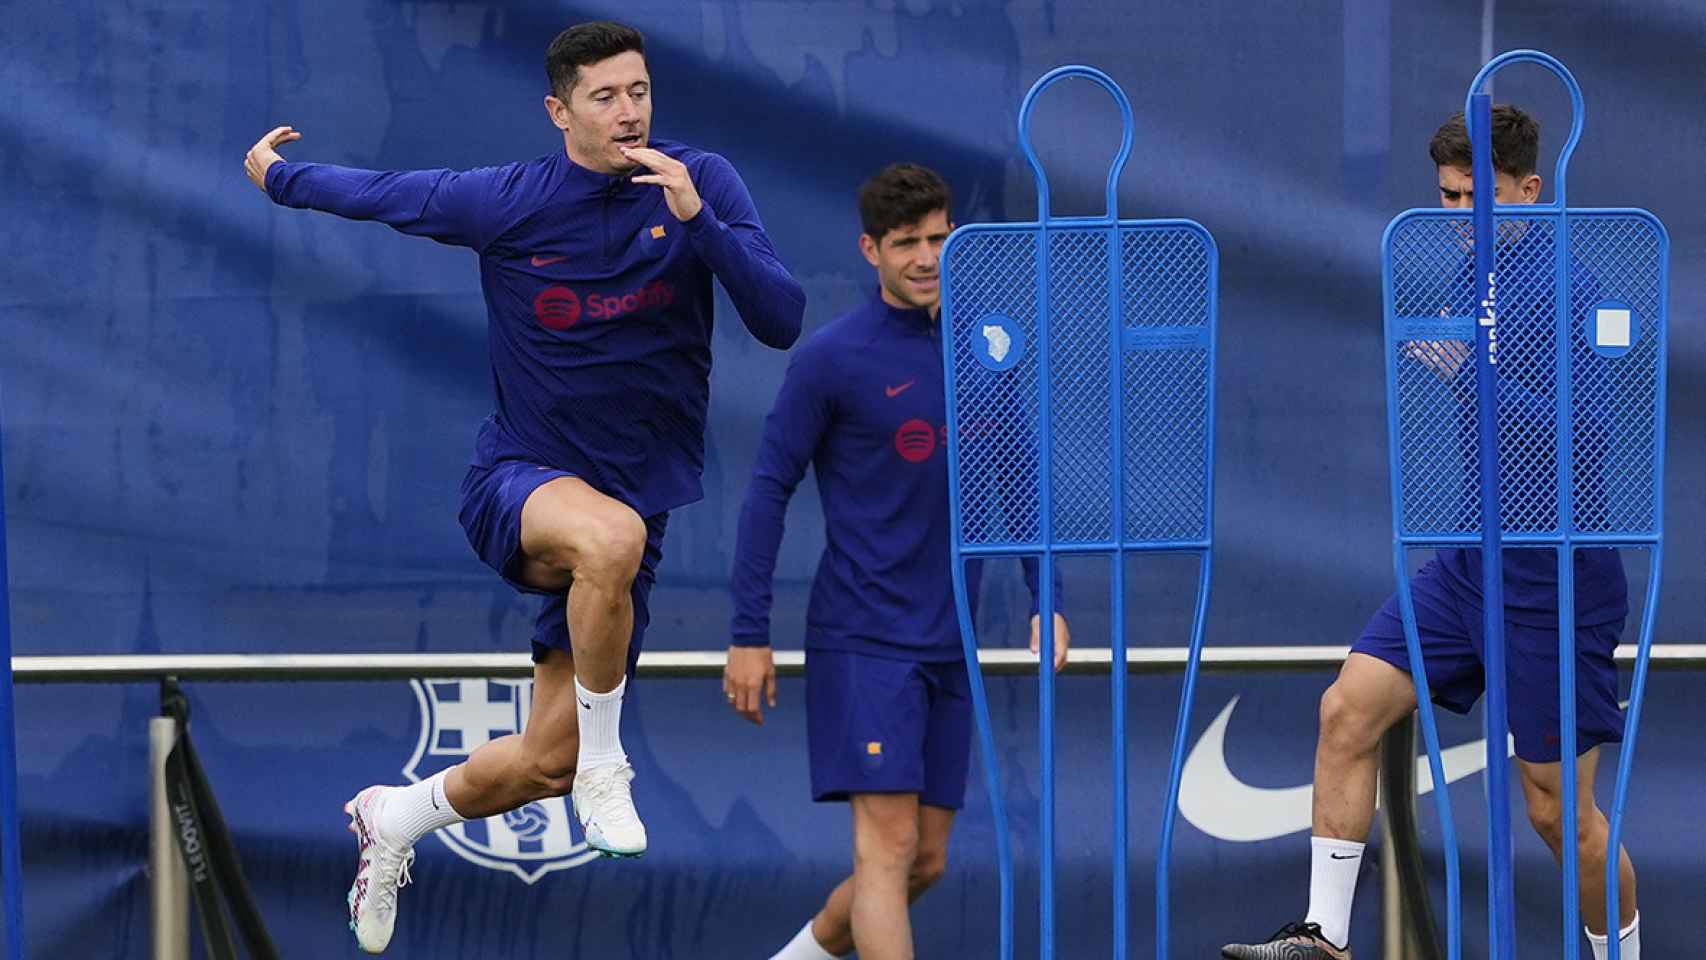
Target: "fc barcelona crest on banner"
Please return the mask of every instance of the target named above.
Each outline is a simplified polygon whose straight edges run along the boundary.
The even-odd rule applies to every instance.
[[[466,759],[476,749],[489,741],[523,731],[530,711],[533,681],[478,679],[411,680],[422,722],[415,752],[402,772],[411,783],[423,780]],[[463,859],[490,869],[509,872],[530,885],[548,872],[575,867],[599,856],[571,833],[572,817],[564,797],[536,801],[506,814],[467,822],[436,831],[435,836]]]

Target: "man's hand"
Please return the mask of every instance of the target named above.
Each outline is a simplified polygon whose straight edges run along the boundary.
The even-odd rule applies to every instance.
[[[1429,368],[1444,382],[1452,382],[1472,355],[1471,344],[1462,340],[1408,341],[1404,347],[1405,356]]]
[[[763,701],[767,701],[770,708],[776,707],[776,675],[771,648],[767,646],[746,646],[730,645],[724,676],[724,692],[730,706],[753,723],[763,725]]]
[[[245,159],[245,170],[250,180],[264,192],[266,172],[274,163],[282,162],[283,158],[275,149],[280,145],[300,139],[302,135],[289,126],[280,126],[272,130],[260,139],[247,153]]]
[[[628,159],[643,165],[653,172],[632,177],[632,182],[658,185],[663,189],[667,206],[678,219],[684,222],[693,219],[702,209],[703,203],[684,164],[655,149],[640,147],[623,147],[622,152]]]
[[[1057,673],[1062,669],[1066,662],[1071,639],[1069,626],[1061,614],[1054,613],[1054,668]],[[1030,649],[1032,653],[1040,655],[1041,638],[1040,623],[1040,615],[1032,615],[1031,622]]]

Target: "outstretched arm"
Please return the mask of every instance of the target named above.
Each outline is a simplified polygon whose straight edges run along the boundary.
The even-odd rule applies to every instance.
[[[378,171],[324,164],[287,162],[278,152],[278,146],[301,139],[301,133],[286,125],[271,130],[248,151],[244,167],[250,179],[280,205],[319,210],[351,219],[380,221],[404,233],[426,236],[443,243],[481,250],[501,232],[502,187],[515,168],[485,168],[464,172],[446,170]]]

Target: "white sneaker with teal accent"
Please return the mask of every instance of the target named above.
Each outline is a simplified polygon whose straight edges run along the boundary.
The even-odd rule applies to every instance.
[[[630,785],[635,773],[629,763],[623,762],[577,772],[572,792],[573,805],[589,847],[608,857],[638,857],[647,850],[646,831],[636,812],[632,799]]]

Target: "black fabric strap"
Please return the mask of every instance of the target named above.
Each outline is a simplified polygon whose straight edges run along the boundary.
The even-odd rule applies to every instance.
[[[211,960],[240,960],[231,924],[235,925],[249,956],[255,960],[278,960],[279,955],[256,905],[237,856],[236,847],[190,738],[188,700],[170,679],[162,684],[162,714],[176,719],[178,726],[176,742],[166,761],[167,796],[179,849],[188,870],[204,937]]]

